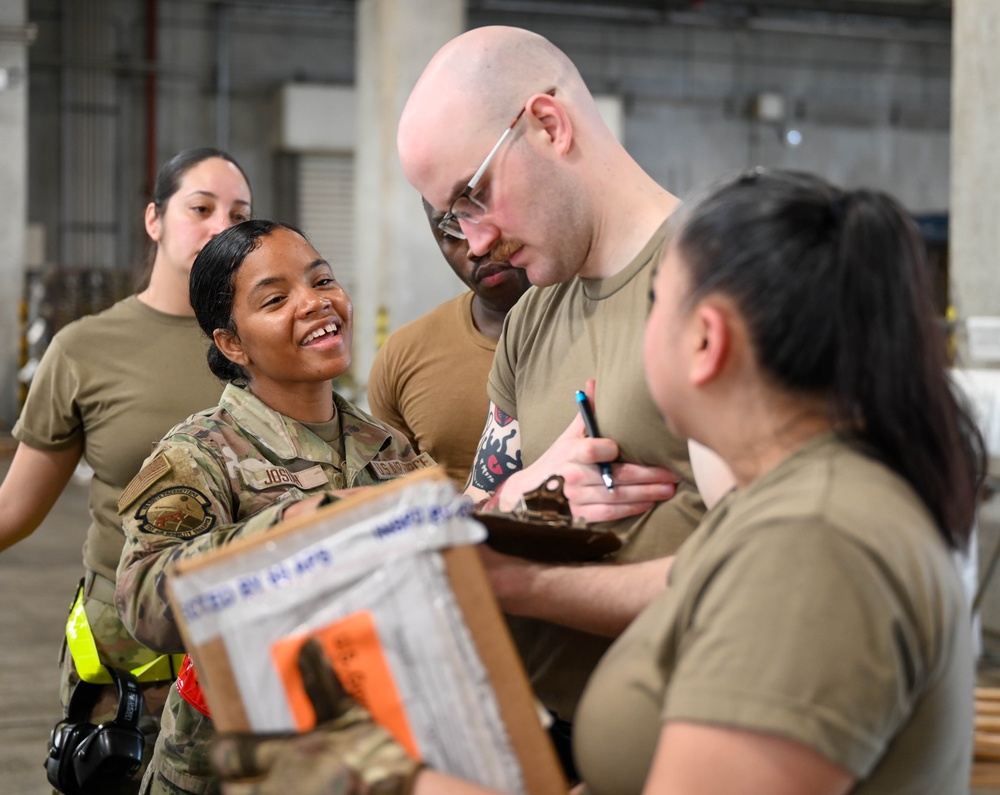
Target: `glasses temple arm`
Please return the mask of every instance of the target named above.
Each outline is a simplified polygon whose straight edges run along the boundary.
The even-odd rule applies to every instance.
[[[492,149],[480,167],[475,173],[467,185],[467,192],[475,188],[480,180],[500,147],[512,131],[513,125],[506,129]]]

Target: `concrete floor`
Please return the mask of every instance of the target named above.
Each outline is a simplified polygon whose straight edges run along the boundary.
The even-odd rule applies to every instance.
[[[57,661],[66,618],[76,583],[82,575],[81,550],[85,534],[87,510],[86,486],[72,481],[42,526],[29,538],[0,555],[0,638],[4,639],[0,649],[0,795],[51,795],[43,769],[50,729],[60,717]],[[1000,566],[982,601],[984,641],[983,683],[1000,684]],[[1000,540],[1000,497],[994,497],[981,512],[979,559],[982,568]],[[0,438],[0,479],[6,474],[13,447],[9,439]],[[972,795],[1000,795],[999,789],[975,789]]]
[[[50,729],[61,716],[58,694],[58,656],[66,619],[76,583],[82,575],[81,550],[86,531],[87,500],[86,487],[71,482],[47,520],[31,537],[0,554],[0,617],[0,711],[0,793],[18,793],[22,795],[46,795],[51,792],[43,768]],[[0,476],[5,475],[9,464],[10,444],[0,441]]]

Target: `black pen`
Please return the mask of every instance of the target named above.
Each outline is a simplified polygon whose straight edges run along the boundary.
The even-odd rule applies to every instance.
[[[588,436],[592,438],[596,438],[600,437],[596,421],[588,397],[584,391],[578,390],[576,393],[576,399]],[[612,470],[610,462],[603,462],[599,464],[602,480],[609,491],[614,491],[614,483],[612,477]]]

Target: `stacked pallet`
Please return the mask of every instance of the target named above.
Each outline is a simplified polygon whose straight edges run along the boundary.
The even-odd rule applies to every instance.
[[[977,687],[975,691],[975,714],[974,757],[970,783],[971,787],[978,788],[1000,787],[1000,687]]]

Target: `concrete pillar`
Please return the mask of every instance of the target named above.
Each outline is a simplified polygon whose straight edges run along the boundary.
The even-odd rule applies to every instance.
[[[958,0],[954,3],[952,97],[950,244],[949,260],[954,304],[960,319],[976,316],[1000,316],[1000,4],[994,0]]]
[[[441,256],[428,227],[418,192],[403,178],[396,147],[396,127],[408,94],[431,57],[444,43],[465,30],[465,0],[360,0],[357,7],[357,142],[355,168],[355,258],[359,283],[355,294],[354,371],[356,380],[366,384],[380,326],[396,327],[421,315],[464,289]]]
[[[0,215],[0,347],[0,430],[9,430],[16,419],[18,411],[18,384],[16,375],[19,363],[20,307],[23,293],[27,194],[27,49],[30,40],[27,29],[26,0],[5,0],[0,6],[0,153],[0,194],[3,198],[3,211]]]
[[[949,232],[949,263],[953,302],[960,320],[981,318],[975,325],[959,324],[960,365],[973,368],[996,367],[1000,362],[996,355],[1000,341],[1000,136],[1000,4],[995,0],[956,0],[953,6],[951,172],[951,190]],[[1000,494],[995,493],[980,507],[975,554],[979,557],[981,601],[982,650],[991,661],[1000,656],[1000,572],[995,568],[1000,549]],[[959,381],[973,386],[967,389],[979,414],[989,448],[991,476],[1000,476],[1000,421],[996,415],[1000,405],[997,373],[975,368]],[[980,342],[969,345],[971,336]]]

